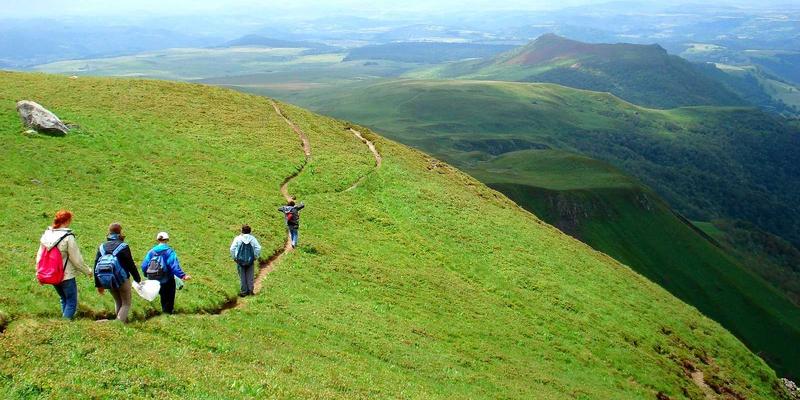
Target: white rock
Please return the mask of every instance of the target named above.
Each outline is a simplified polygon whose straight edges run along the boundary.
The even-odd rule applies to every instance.
[[[32,101],[24,100],[17,102],[17,110],[23,123],[27,127],[35,130],[41,133],[46,133],[58,135],[66,135],[69,129],[57,116],[37,103]]]

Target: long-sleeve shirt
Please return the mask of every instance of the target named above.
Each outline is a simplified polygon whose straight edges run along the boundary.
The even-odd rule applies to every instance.
[[[286,218],[290,212],[297,216],[292,220],[285,218],[287,226],[290,228],[295,229],[299,228],[299,211],[305,207],[304,203],[301,202],[299,205],[291,206],[287,205],[278,208],[278,211],[283,213]]]
[[[119,252],[117,258],[120,264],[127,273],[133,278],[135,282],[141,282],[141,277],[138,269],[132,257],[132,253],[129,247],[126,247]],[[108,241],[103,244],[106,254],[110,254],[123,242],[118,235],[117,237],[113,235],[108,237]],[[102,255],[98,249],[95,259],[94,265],[96,265]],[[100,283],[96,275],[95,278],[95,287],[101,287]]]
[[[253,249],[255,258],[258,259],[261,253],[261,247],[259,243],[255,237],[249,234],[241,234],[234,239],[231,245],[230,250],[231,258],[235,260],[239,250],[239,247],[243,244],[252,244]]]
[[[59,243],[58,248],[66,262],[64,280],[74,279],[79,271],[88,276],[92,276],[92,270],[86,266],[74,235],[70,235],[65,238]],[[40,240],[41,247],[37,255],[36,264],[40,261],[44,249],[51,249],[59,239],[63,236],[72,232],[70,228],[48,228],[43,234]]]
[[[175,251],[166,244],[161,243],[152,248],[146,255],[141,265],[142,272],[146,275],[146,272],[152,258],[157,254],[164,258],[164,264],[163,264],[166,273],[184,279],[186,274],[182,269]]]

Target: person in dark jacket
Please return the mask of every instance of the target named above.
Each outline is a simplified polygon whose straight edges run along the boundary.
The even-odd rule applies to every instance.
[[[146,275],[151,262],[156,257],[160,257],[161,264],[164,268],[163,275],[159,280],[161,284],[160,293],[160,300],[163,312],[171,315],[174,311],[176,288],[175,276],[187,282],[191,277],[182,270],[175,251],[168,245],[169,240],[169,236],[167,232],[161,232],[156,235],[157,244],[148,252],[143,260],[141,267],[142,271]],[[147,279],[153,279],[150,275]]]
[[[132,290],[131,277],[138,284],[142,281],[137,267],[132,257],[131,249],[126,246],[116,255],[120,265],[128,273],[128,278],[122,286],[117,289],[109,289],[114,300],[117,320],[126,323],[131,306]],[[120,246],[124,243],[124,235],[122,235],[122,226],[118,223],[112,223],[109,227],[109,232],[106,242],[102,244],[105,254],[111,254]],[[104,294],[105,290],[101,285],[95,274],[95,286],[100,294]],[[95,259],[96,266],[102,255],[98,248]]]
[[[306,206],[302,202],[298,205],[296,205],[294,200],[290,200],[286,205],[278,208],[278,210],[284,214],[288,232],[292,248],[296,248],[298,240],[299,221],[300,217],[298,212]]]

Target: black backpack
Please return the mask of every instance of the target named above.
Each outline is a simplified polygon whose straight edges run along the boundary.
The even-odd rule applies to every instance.
[[[159,281],[162,285],[168,283],[170,275],[167,271],[165,256],[169,255],[169,250],[166,250],[160,253],[154,253],[150,260],[146,273],[147,279]]]
[[[239,266],[245,267],[253,265],[255,261],[255,255],[253,247],[251,243],[246,243],[242,242],[239,246],[236,256],[236,261]]]

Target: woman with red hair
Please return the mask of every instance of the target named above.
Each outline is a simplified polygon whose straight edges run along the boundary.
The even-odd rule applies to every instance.
[[[52,226],[45,231],[40,240],[41,248],[37,256],[37,264],[45,251],[57,246],[65,260],[63,281],[53,286],[60,297],[62,316],[67,319],[72,319],[77,311],[78,299],[78,292],[75,278],[78,271],[88,276],[92,276],[92,272],[85,264],[73,233],[69,227],[72,221],[73,214],[65,209],[56,213]]]

